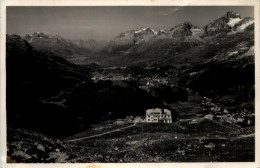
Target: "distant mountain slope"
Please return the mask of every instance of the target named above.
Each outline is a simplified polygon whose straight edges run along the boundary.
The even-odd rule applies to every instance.
[[[75,46],[79,48],[85,49],[84,48],[89,50],[93,52],[101,49],[106,45],[106,41],[97,41],[92,39],[90,40],[66,40],[71,43]],[[83,52],[82,54],[84,54]]]
[[[34,34],[28,35],[27,35],[23,38],[34,47],[44,52],[50,52],[56,54],[58,54],[63,57],[66,58],[74,57],[78,55],[82,55],[86,56],[91,54],[95,51],[100,49],[105,45],[104,41],[97,42],[99,41],[91,40],[86,41],[80,40],[68,40],[61,37],[57,35],[46,34],[42,32],[35,32]]]
[[[89,80],[90,75],[84,70],[84,68],[68,62],[64,59],[59,57],[54,54],[50,54],[42,53],[36,50],[26,41],[17,35],[7,35],[6,45],[7,59],[6,57],[7,62],[7,66],[8,74],[13,73],[19,73],[20,78],[17,78],[17,80],[21,79],[22,80],[28,79],[29,77],[37,82],[43,86],[43,82],[46,87],[52,87],[46,89],[50,90],[53,86],[54,89],[62,89],[64,85],[70,85],[79,81],[85,80]],[[16,80],[16,78],[12,78],[12,80]],[[30,83],[35,81],[27,81]]]

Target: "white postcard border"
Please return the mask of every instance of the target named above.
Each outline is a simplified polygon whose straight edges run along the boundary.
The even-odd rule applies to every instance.
[[[256,92],[255,101],[255,120],[260,122],[260,116],[259,112],[260,108],[259,100],[260,68],[259,48],[260,44],[259,39],[259,17],[260,13],[258,0],[130,0],[61,0],[2,0],[1,5],[1,50],[0,67],[0,92],[1,96],[0,107],[1,142],[1,167],[6,168],[13,167],[11,168],[36,167],[44,167],[49,168],[54,167],[67,168],[65,167],[84,168],[109,168],[114,167],[118,168],[120,167],[129,168],[136,167],[140,168],[145,167],[153,168],[170,167],[195,168],[199,167],[208,168],[260,168],[260,124],[256,121],[255,142],[255,162],[213,162],[215,163],[207,162],[185,163],[74,163],[67,163],[61,164],[61,163],[29,164],[24,164],[6,163],[7,154],[6,133],[6,105],[5,101],[6,89],[5,57],[6,23],[6,6],[254,6],[255,30],[255,94]]]

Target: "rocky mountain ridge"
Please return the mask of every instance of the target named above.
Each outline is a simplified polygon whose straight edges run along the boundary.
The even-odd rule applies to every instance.
[[[158,38],[163,38],[160,36],[164,36],[164,38],[178,38],[188,36],[194,36],[201,37],[208,36],[223,32],[228,33],[228,32],[240,30],[240,31],[244,30],[247,26],[249,26],[254,23],[254,19],[249,17],[243,18],[237,13],[231,11],[226,13],[227,14],[202,27],[196,26],[194,25],[190,22],[186,21],[175,26],[167,30],[162,29],[157,32],[151,28],[146,27],[130,30],[122,33],[110,42],[114,44],[119,44],[117,43],[124,45],[127,43],[132,44],[138,44],[142,42],[146,42],[151,39]]]

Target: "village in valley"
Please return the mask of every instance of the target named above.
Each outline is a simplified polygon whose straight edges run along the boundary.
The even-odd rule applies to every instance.
[[[146,77],[148,76],[139,75],[133,76],[135,75],[129,74],[126,75],[122,74],[113,72],[107,73],[109,74],[104,74],[96,72],[94,74],[93,72],[93,77],[90,79],[95,80],[101,80],[124,81],[133,81],[138,82],[139,86],[140,84],[139,88],[146,90],[149,90],[150,87],[157,87],[163,85],[168,85],[169,83],[169,77],[164,77],[157,75],[153,75]]]
[[[199,96],[201,99],[201,103],[200,105],[202,110],[196,114],[196,116],[190,119],[185,119],[177,118],[177,120],[188,120],[191,124],[196,123],[197,119],[204,118],[210,120],[214,120],[223,123],[235,124],[243,126],[254,126],[254,112],[247,109],[243,109],[238,111],[231,111],[226,108],[216,103],[211,99],[204,96]],[[123,70],[127,67],[114,67],[106,72],[105,69],[102,70],[103,74],[96,70],[92,75],[92,80],[95,81],[103,80],[104,81],[109,80],[114,81],[133,82],[137,83],[139,88],[144,90],[148,92],[153,88],[157,88],[163,86],[167,86],[174,87],[170,84],[170,80],[173,76],[166,71],[165,74],[167,75],[158,75],[154,74],[152,75],[146,76],[142,74],[138,75],[129,74],[117,72],[115,69],[119,69]],[[144,116],[128,116],[123,119],[117,119],[117,123],[127,122],[131,121],[136,122],[140,122],[163,123],[172,123],[172,116],[171,118],[172,113],[169,109],[165,109],[157,107],[153,107],[155,108],[148,109],[144,112]],[[159,116],[165,111],[164,110],[168,112],[171,120],[162,121],[163,116]],[[186,90],[189,94],[193,94],[198,95],[198,93],[194,91],[187,87]],[[150,114],[148,116],[148,110]]]

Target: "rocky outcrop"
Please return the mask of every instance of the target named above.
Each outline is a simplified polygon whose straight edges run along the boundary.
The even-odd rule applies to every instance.
[[[178,37],[191,36],[192,34],[191,28],[193,27],[192,23],[188,22],[183,22],[185,23],[182,23],[174,27],[169,30],[169,33],[171,37]]]
[[[157,35],[157,32],[150,28],[146,27],[141,27],[143,28],[139,28],[132,30],[127,31],[122,33],[113,40],[109,42],[109,45],[133,45],[148,41],[149,40]]]
[[[157,34],[158,36],[167,34],[167,31],[163,29],[160,29]]]
[[[156,37],[154,36],[158,33],[157,32],[150,28],[143,28],[135,30],[134,37],[134,44],[136,44],[140,43],[145,42],[154,37]]]

